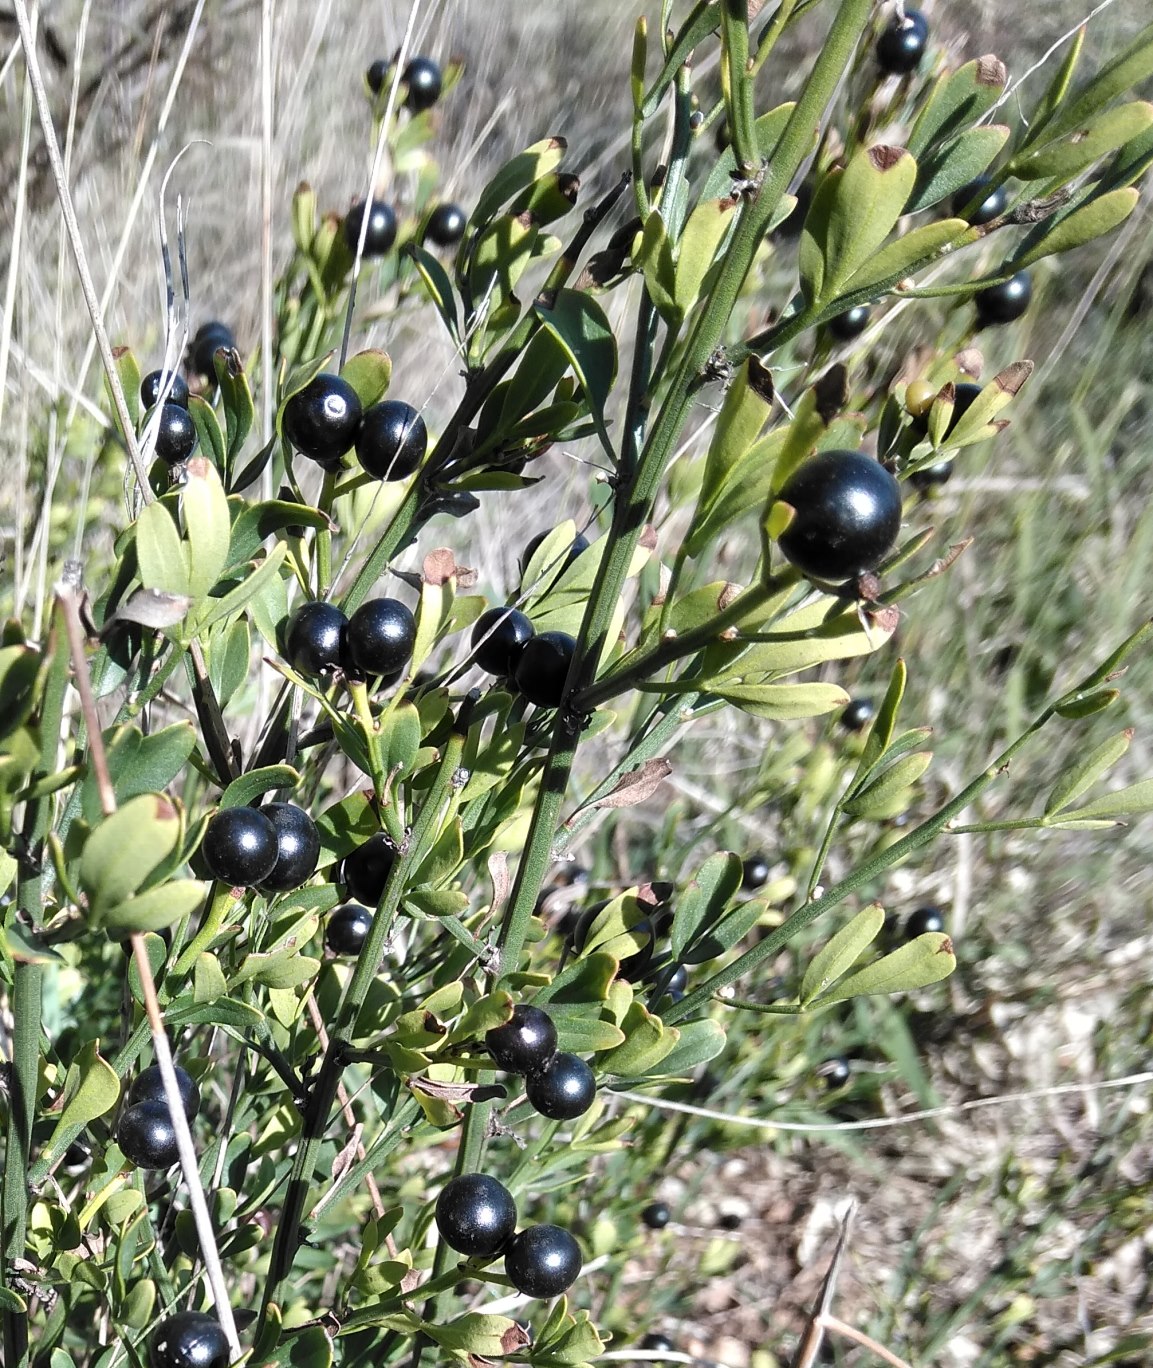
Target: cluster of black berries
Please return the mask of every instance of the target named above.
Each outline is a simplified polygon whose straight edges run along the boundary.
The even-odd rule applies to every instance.
[[[314,873],[320,854],[319,834],[310,816],[294,804],[280,802],[261,807],[241,806],[222,809],[215,814],[208,824],[201,849],[203,860],[213,877],[232,887],[255,886],[266,892],[279,893],[300,887]]]
[[[487,1032],[485,1044],[497,1067],[506,1072],[524,1076],[527,1099],[539,1113],[553,1120],[570,1120],[580,1116],[592,1106],[596,1093],[595,1077],[590,1066],[574,1054],[557,1051],[557,1030],[550,1016],[542,1009],[528,1005],[517,1005],[508,1022]]]
[[[145,409],[152,409],[161,399],[167,381],[170,390],[162,406],[155,445],[155,455],[171,467],[179,465],[190,458],[197,444],[197,431],[188,410],[189,390],[185,381],[178,375],[165,376],[162,371],[156,370],[145,376],[140,389],[140,397]]]
[[[154,1065],[140,1072],[128,1093],[127,1105],[121,1115],[117,1129],[117,1142],[127,1159],[140,1168],[152,1170],[168,1169],[179,1157],[175,1128],[169,1111],[159,1067]],[[185,1115],[190,1124],[195,1119],[200,1105],[200,1091],[194,1079],[182,1068],[173,1066]]]
[[[412,612],[398,600],[386,597],[366,601],[348,617],[334,604],[323,601],[307,601],[295,610],[288,621],[285,634],[286,657],[296,670],[307,677],[321,677],[339,670],[350,680],[379,679],[383,687],[395,683],[401,676],[411,657],[416,638],[416,625]]]
[[[570,1287],[581,1271],[582,1259],[577,1242],[569,1232],[552,1224],[533,1225],[516,1234],[517,1208],[511,1193],[498,1181],[482,1173],[462,1174],[449,1181],[438,1196],[434,1215],[440,1236],[452,1249],[471,1258],[492,1259],[503,1255],[506,1274],[517,1291],[528,1297],[547,1298],[558,1296]]]
[[[375,478],[392,482],[410,477],[423,462],[427,447],[427,431],[423,418],[411,405],[397,400],[384,400],[364,409],[355,390],[346,380],[335,374],[321,373],[288,400],[283,413],[283,433],[295,450],[333,474],[341,469],[343,457],[353,446],[362,469]]]

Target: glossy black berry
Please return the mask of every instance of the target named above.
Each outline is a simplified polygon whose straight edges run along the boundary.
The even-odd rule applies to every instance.
[[[202,846],[202,855],[213,877],[230,886],[253,886],[262,884],[271,874],[277,859],[278,843],[276,830],[270,818],[257,808],[238,806],[217,811],[208,824]]]
[[[283,431],[293,447],[303,455],[321,463],[336,463],[355,442],[362,419],[362,407],[357,393],[347,381],[334,374],[321,373],[288,400],[283,413]]]
[[[547,631],[533,637],[523,647],[516,665],[514,678],[517,689],[529,702],[542,707],[556,707],[560,703],[577,643],[569,634],[557,631]]]
[[[192,340],[189,350],[189,358],[192,370],[202,376],[214,380],[215,374],[214,356],[217,350],[223,348],[232,349],[236,348],[236,339],[231,329],[221,321],[210,321],[201,326]]]
[[[445,1185],[436,1201],[435,1218],[440,1237],[455,1251],[470,1257],[489,1258],[496,1256],[514,1235],[517,1219],[517,1210],[513,1197],[500,1182],[484,1174],[474,1173],[457,1176]]]
[[[368,222],[363,252],[365,259],[385,256],[394,245],[397,233],[397,222],[394,210],[387,202],[375,199],[369,202],[357,201],[349,211],[344,221],[343,230],[345,242],[351,252],[355,254],[359,245],[363,221],[367,215]]]
[[[927,42],[929,30],[928,22],[921,11],[905,7],[903,21],[896,14],[878,38],[875,51],[878,64],[885,74],[905,75],[914,71],[922,59]]]
[[[377,479],[393,481],[404,479],[413,474],[423,462],[427,447],[427,430],[423,419],[417,410],[403,401],[389,400],[374,405],[365,411],[356,442],[357,459],[364,470]]]
[[[567,551],[555,555],[552,562],[544,567],[542,573],[544,578],[558,574],[569,567],[590,545],[588,538],[577,532]],[[550,533],[546,531],[536,535],[527,543],[522,552],[520,560],[520,567],[522,579],[538,547],[539,548]]]
[[[971,226],[982,226],[1000,217],[1008,208],[1008,191],[1003,185],[987,193],[982,192],[993,182],[990,176],[980,176],[960,189],[952,198],[952,211],[955,216],[964,218]]]
[[[306,882],[315,871],[320,852],[320,841],[316,826],[307,812],[291,803],[271,803],[261,809],[274,825],[277,839],[277,857],[272,873],[260,884],[263,890],[281,892],[298,888]]]
[[[838,1089],[848,1084],[851,1074],[851,1068],[848,1060],[844,1057],[833,1057],[823,1063],[818,1071],[824,1079],[826,1087],[830,1090]]]
[[[915,909],[907,918],[904,928],[904,936],[906,940],[912,940],[926,933],[943,933],[945,929],[945,921],[943,911],[936,906],[928,905]]]
[[[463,237],[468,217],[459,205],[452,203],[442,203],[434,208],[427,221],[424,232],[425,240],[437,246],[446,248],[456,245]]]
[[[718,1228],[729,1231],[734,1231],[740,1228],[742,1221],[742,1217],[738,1212],[732,1211],[725,1211],[718,1216],[717,1223]]]
[[[640,1348],[647,1351],[668,1353],[677,1352],[676,1345],[668,1336],[657,1332],[650,1332],[644,1336],[640,1343]]]
[[[165,403],[161,411],[154,453],[169,466],[174,466],[188,459],[192,454],[197,444],[197,431],[188,410],[175,403]]]
[[[346,640],[347,658],[356,671],[365,676],[388,676],[405,667],[411,657],[416,637],[415,620],[410,610],[397,599],[383,598],[364,602],[349,619]]]
[[[485,1037],[485,1044],[497,1067],[505,1072],[527,1075],[544,1069],[556,1053],[557,1031],[551,1018],[543,1009],[523,1004],[515,1006],[509,1021],[488,1031]]]
[[[138,1167],[146,1169],[165,1169],[177,1162],[179,1155],[175,1130],[165,1101],[144,1101],[127,1107],[121,1115],[117,1131],[117,1142],[125,1156]]]
[[[285,636],[286,655],[289,662],[299,673],[308,676],[321,676],[334,670],[342,664],[348,622],[343,612],[333,604],[321,601],[309,601],[297,608],[290,619]]]
[[[227,1339],[219,1321],[212,1315],[196,1311],[187,1311],[177,1313],[161,1321],[151,1333],[148,1343],[149,1368],[227,1368],[231,1355]]]
[[[671,1219],[671,1212],[667,1203],[659,1201],[650,1204],[643,1209],[640,1214],[642,1223],[651,1230],[662,1230],[668,1225]]]
[[[86,1141],[79,1139],[72,1142],[68,1147],[61,1162],[61,1167],[66,1174],[75,1175],[85,1171],[91,1162],[92,1152],[90,1147]]]
[[[571,1120],[581,1115],[591,1107],[596,1097],[595,1075],[589,1065],[574,1054],[559,1051],[544,1068],[529,1075],[526,1080],[526,1091],[529,1102],[537,1112],[553,1120]]]
[[[347,903],[335,909],[328,920],[325,936],[326,945],[335,955],[356,956],[362,950],[372,926],[373,916],[369,909],[356,903]]]
[[[863,730],[872,720],[875,714],[875,707],[872,699],[864,696],[852,699],[841,712],[839,720],[842,727],[851,732],[857,732]]]
[[[875,569],[894,547],[900,527],[902,506],[899,483],[878,461],[860,451],[824,451],[804,461],[780,489],[779,498],[796,510],[793,520],[779,540],[780,552],[803,574],[822,581],[838,582]]]
[[[129,1091],[127,1101],[130,1107],[143,1102],[159,1102],[166,1106],[166,1100],[160,1068],[156,1065],[152,1065],[142,1071],[134,1081]],[[200,1090],[195,1080],[182,1068],[174,1066],[175,1073],[185,1116],[191,1122],[197,1115],[200,1104]]]
[[[405,68],[402,78],[407,89],[406,104],[409,109],[415,112],[426,110],[435,104],[441,94],[442,86],[442,73],[438,64],[428,57],[418,56],[412,59]]]
[[[396,859],[396,851],[384,833],[378,833],[345,857],[342,865],[341,880],[352,899],[373,908],[379,903],[386,881]]]
[[[761,887],[768,880],[770,872],[770,865],[766,855],[758,853],[745,858],[742,867],[742,887],[746,890],[753,890]]]
[[[165,376],[163,370],[155,370],[146,375],[141,383],[140,392],[141,402],[146,410],[154,407],[159,401],[164,388]],[[189,399],[189,391],[186,381],[177,374],[170,377],[170,388],[166,403],[176,405],[182,408],[187,408]]]
[[[866,305],[858,305],[830,319],[826,326],[831,339],[842,343],[854,340],[864,332],[870,321],[871,311]]]
[[[544,1224],[529,1227],[513,1237],[505,1253],[505,1271],[516,1290],[527,1297],[554,1298],[567,1290],[581,1273],[582,1259],[578,1243],[570,1233],[556,1226]]]
[[[383,89],[385,80],[392,67],[392,63],[386,59],[376,59],[370,65],[366,72],[366,80],[373,95],[379,95]]]
[[[954,465],[952,459],[946,459],[921,468],[909,476],[909,482],[916,490],[926,493],[947,483],[953,474]]]
[[[985,288],[974,295],[978,327],[994,326],[1010,323],[1021,317],[1028,309],[1032,294],[1031,276],[1028,271],[1022,269],[1005,282]]]
[[[534,628],[530,619],[516,609],[497,607],[484,612],[474,626],[471,639],[476,664],[487,673],[500,677],[506,677],[513,674],[525,645],[534,635]]]

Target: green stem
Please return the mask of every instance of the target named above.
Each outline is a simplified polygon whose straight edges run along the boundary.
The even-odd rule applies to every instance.
[[[759,160],[754,123],[753,102],[753,82],[749,58],[749,24],[747,0],[722,0],[720,19],[725,81],[726,109],[730,138],[738,167],[746,177],[752,174]]]
[[[316,543],[316,598],[322,600],[327,598],[332,584],[332,537],[331,526],[327,523],[317,530]],[[331,511],[337,484],[337,475],[333,472],[325,471],[318,506],[319,511],[327,515]]]

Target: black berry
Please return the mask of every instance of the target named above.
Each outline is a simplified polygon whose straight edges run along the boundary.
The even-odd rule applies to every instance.
[[[228,1342],[220,1323],[214,1316],[199,1311],[186,1311],[177,1313],[161,1321],[149,1336],[148,1351],[150,1368],[227,1368],[231,1358]]]
[[[231,329],[221,321],[211,321],[201,326],[192,340],[189,350],[189,358],[192,370],[200,375],[215,380],[214,358],[216,351],[222,348],[235,349],[236,339]]]
[[[392,66],[391,62],[386,59],[376,59],[370,65],[366,73],[366,80],[373,95],[379,95],[383,88],[385,80]]]
[[[143,1102],[158,1102],[167,1106],[160,1069],[157,1065],[152,1065],[142,1071],[136,1078],[129,1091],[127,1101],[130,1107]],[[200,1090],[195,1080],[182,1068],[174,1066],[175,1073],[185,1115],[190,1123],[197,1115],[200,1104]]]
[[[188,410],[175,403],[169,402],[162,407],[155,445],[155,454],[169,466],[174,466],[186,460],[192,455],[197,443],[197,431]]]
[[[928,905],[916,909],[908,916],[904,928],[904,936],[906,940],[912,940],[926,933],[943,933],[945,929],[945,922],[942,910],[936,906]]]
[[[595,1075],[589,1065],[574,1054],[559,1051],[544,1068],[529,1075],[526,1080],[526,1091],[529,1102],[537,1112],[553,1120],[571,1120],[583,1114],[592,1106],[596,1095]]]
[[[343,612],[333,604],[321,601],[309,601],[297,608],[289,621],[285,639],[287,657],[291,665],[303,675],[312,676],[324,675],[338,668],[343,662],[348,621]]]
[[[401,669],[409,662],[416,638],[416,628],[413,614],[403,603],[390,597],[367,601],[357,609],[349,620],[346,639],[347,656],[355,670],[365,676],[388,676]]]
[[[577,532],[567,551],[556,556],[553,563],[546,565],[543,572],[544,576],[559,573],[568,568],[590,545],[588,538]],[[550,533],[546,531],[534,536],[524,548],[521,555],[520,564],[522,578],[534,554]]]
[[[373,915],[367,908],[356,903],[347,903],[335,909],[331,915],[327,924],[325,938],[328,947],[335,955],[357,956],[363,948],[373,923]]]
[[[1022,269],[1005,282],[988,287],[976,293],[974,301],[976,307],[978,327],[995,326],[1009,323],[1021,317],[1028,309],[1032,294],[1032,282],[1028,271]]]
[[[378,833],[344,858],[342,866],[341,879],[351,897],[356,901],[374,908],[379,902],[396,857],[395,849],[383,833]]]
[[[859,305],[831,318],[826,325],[829,336],[835,341],[846,342],[854,340],[862,334],[868,325],[871,317],[871,311],[867,306]]]
[[[308,813],[291,803],[271,803],[261,809],[274,825],[277,839],[277,853],[276,862],[270,875],[262,881],[261,887],[266,891],[281,892],[301,887],[315,871],[320,852],[320,839],[315,825]]]
[[[141,401],[145,408],[151,408],[159,402],[164,387],[165,377],[163,370],[155,370],[146,375],[141,383],[140,392]],[[189,390],[186,382],[179,374],[170,376],[170,389],[166,402],[187,409],[189,398]]]
[[[833,1057],[823,1063],[817,1071],[823,1076],[827,1089],[834,1090],[843,1087],[848,1083],[851,1075],[851,1067],[848,1060],[844,1057]]]
[[[394,210],[387,202],[375,199],[368,202],[356,201],[345,218],[343,229],[346,246],[355,254],[359,245],[363,222],[366,216],[368,221],[363,252],[364,258],[372,258],[386,255],[394,245],[397,232],[397,222]]]
[[[953,409],[944,436],[950,435],[960,420],[970,408],[982,391],[980,386],[971,382],[962,381],[955,384]],[[923,435],[928,433],[928,408],[925,412],[914,418],[911,427],[914,432]]]
[[[570,666],[577,644],[574,638],[564,632],[548,631],[532,637],[522,648],[515,670],[515,683],[518,690],[529,702],[544,707],[556,707],[561,701]]]
[[[556,1053],[557,1031],[551,1017],[542,1009],[529,1005],[516,1005],[509,1021],[488,1031],[485,1037],[485,1044],[497,1067],[505,1072],[528,1075],[545,1068]]]
[[[749,890],[760,888],[769,879],[770,867],[768,859],[764,854],[757,853],[745,859],[742,866],[742,888]]]
[[[921,468],[910,475],[909,481],[912,486],[924,494],[947,483],[953,474],[953,461],[949,458]]]
[[[74,1175],[84,1171],[91,1162],[92,1154],[90,1146],[82,1138],[70,1143],[60,1164],[64,1172]]]
[[[992,178],[986,175],[978,177],[963,187],[952,198],[952,211],[955,216],[963,218],[972,226],[982,226],[1000,217],[1008,208],[1008,193],[1004,185],[986,193],[984,189],[992,183]]]
[[[501,677],[512,676],[525,645],[534,635],[534,626],[527,616],[515,609],[497,607],[484,612],[474,626],[471,639],[476,663],[485,672]]]
[[[674,1342],[666,1335],[656,1332],[650,1332],[643,1337],[640,1344],[640,1349],[654,1352],[677,1352]]]
[[[682,1000],[686,992],[688,977],[687,965],[680,964],[675,970],[664,989],[664,993],[675,1003]]]
[[[544,1224],[529,1227],[514,1236],[505,1253],[505,1271],[514,1287],[523,1295],[539,1298],[550,1298],[562,1294],[578,1277],[583,1264],[578,1243],[570,1233],[556,1226]]]
[[[167,1169],[179,1159],[175,1129],[166,1102],[153,1100],[141,1102],[126,1108],[121,1116],[117,1131],[117,1142],[124,1154],[134,1164],[143,1169]]]
[[[335,374],[321,373],[288,400],[283,413],[283,432],[294,448],[307,457],[323,464],[334,464],[348,451],[356,439],[362,419],[362,406],[356,392],[348,382]]]
[[[423,419],[416,409],[404,402],[391,400],[372,405],[365,413],[356,440],[356,452],[359,463],[367,473],[379,479],[393,481],[404,479],[413,474],[423,462],[427,447],[427,430]]]
[[[926,18],[920,11],[905,7],[903,21],[896,15],[878,37],[875,50],[878,64],[885,74],[905,75],[914,71],[921,61],[927,43],[929,28]]]
[[[839,719],[842,726],[847,730],[853,732],[861,731],[871,722],[875,714],[875,708],[872,699],[862,696],[850,701],[843,710]]]
[[[450,247],[456,245],[463,236],[467,221],[464,209],[453,203],[441,203],[434,208],[427,221],[424,233],[425,239],[440,247]]]
[[[732,1211],[725,1211],[718,1216],[717,1223],[718,1227],[725,1230],[732,1231],[739,1229],[742,1222],[741,1216],[738,1212]]]
[[[501,1183],[486,1175],[474,1173],[457,1176],[444,1186],[436,1201],[435,1218],[440,1237],[455,1251],[470,1257],[489,1258],[496,1256],[514,1235],[517,1219],[517,1210],[513,1197]]]
[[[875,569],[894,546],[900,527],[902,506],[900,488],[895,478],[878,462],[863,452],[839,450],[822,452],[804,461],[781,488],[779,498],[795,509],[794,519],[778,541],[784,557],[806,576],[835,583]]]
[[[412,59],[407,65],[403,74],[403,80],[407,88],[406,104],[411,111],[418,112],[428,109],[436,103],[442,91],[442,73],[438,64],[430,58],[419,56]]]
[[[659,1201],[650,1204],[643,1209],[640,1214],[642,1223],[651,1230],[663,1230],[669,1223],[671,1219],[671,1212],[667,1203]]]
[[[239,806],[218,811],[208,823],[202,846],[203,857],[213,877],[232,886],[250,886],[262,884],[271,874],[277,859],[278,845],[276,829],[266,813],[252,807]]]

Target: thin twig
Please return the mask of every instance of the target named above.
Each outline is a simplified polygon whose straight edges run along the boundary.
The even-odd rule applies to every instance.
[[[802,1123],[733,1114],[622,1090],[613,1091],[612,1095],[625,1101],[755,1129],[804,1133],[832,1133],[893,1128],[945,1116],[955,1115],[986,1108],[1062,1096],[1136,1086],[1153,1082],[1153,1070],[1110,1079],[1063,1085],[1011,1093],[912,1112],[899,1117],[883,1117],[847,1122]]]
[[[267,444],[272,439],[274,411],[275,376],[272,358],[273,342],[272,220],[273,212],[273,64],[272,57],[274,0],[262,0],[261,25],[261,348],[262,363],[261,368],[262,443]],[[263,496],[266,500],[272,495],[271,466],[267,466],[262,476],[264,483]]]
[[[35,45],[26,0],[15,0],[15,10],[29,76],[36,102],[38,116],[61,209],[80,280],[81,287],[128,453],[144,502],[152,502],[153,496],[148,481],[148,473],[137,444],[133,425],[105,326],[101,307],[90,271],[63,163]]]
[[[131,942],[152,1039],[155,1058],[161,1074],[165,1096],[175,1131],[181,1166],[218,1319],[228,1341],[232,1360],[239,1359],[242,1353],[205,1195],[200,1179],[197,1156],[179,1088],[144,938],[140,933],[132,933]],[[83,628],[80,618],[78,588],[63,584],[57,592],[64,614],[75,681],[88,733],[88,747],[104,817],[111,816],[117,808],[92,691]]]
[[[911,1368],[907,1361],[898,1357],[876,1340],[836,1317],[826,1314],[820,1317],[820,1323],[826,1331],[832,1331],[841,1337],[849,1339],[867,1349],[894,1368]]]

